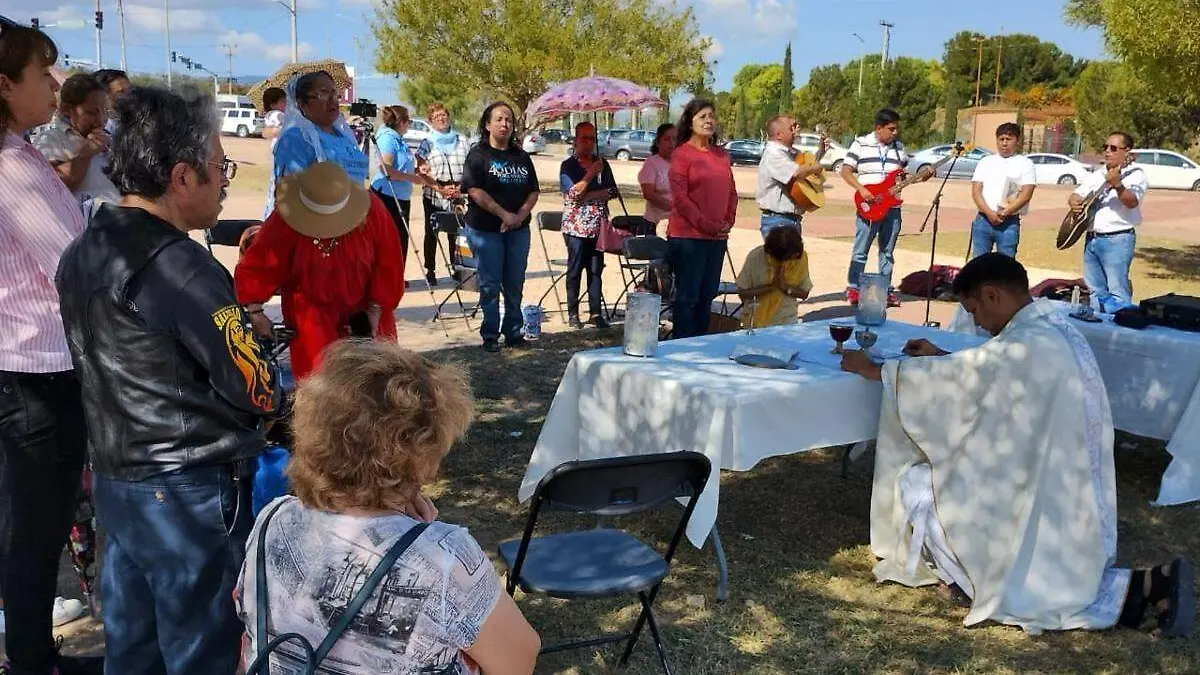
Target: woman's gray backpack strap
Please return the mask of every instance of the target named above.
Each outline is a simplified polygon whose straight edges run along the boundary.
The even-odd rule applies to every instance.
[[[267,576],[266,561],[266,534],[269,523],[279,509],[287,502],[281,499],[268,513],[259,528],[256,567],[256,639],[258,646],[256,657],[247,670],[246,675],[269,675],[269,655],[285,642],[292,641],[298,643],[305,654],[304,675],[312,675],[344,632],[348,629],[377,586],[383,581],[398,559],[428,527],[428,523],[420,523],[413,527],[391,546],[362,587],[347,606],[339,620],[331,627],[326,636],[315,649],[307,639],[296,633],[282,634],[267,642],[268,595],[266,585]]]

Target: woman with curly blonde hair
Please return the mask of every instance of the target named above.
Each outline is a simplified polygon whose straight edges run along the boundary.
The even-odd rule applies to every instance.
[[[254,659],[259,641],[295,632],[316,646],[392,545],[421,522],[430,523],[396,561],[348,629],[334,645],[324,663],[337,665],[334,671],[319,666],[317,673],[441,672],[450,675],[529,675],[541,645],[538,637],[501,585],[491,562],[465,528],[434,521],[438,512],[420,490],[434,480],[451,446],[465,433],[473,417],[473,402],[463,374],[453,366],[435,364],[391,342],[344,340],[329,347],[319,368],[298,387],[293,410],[294,446],[288,473],[295,495],[278,499],[264,509],[254,529],[238,588],[238,609],[246,626],[247,664]],[[285,647],[271,656],[272,667],[297,668],[303,663],[300,650]],[[268,609],[257,608],[258,556],[265,556]],[[267,613],[267,636],[256,635],[259,610]],[[259,530],[266,526],[265,550],[259,551]]]

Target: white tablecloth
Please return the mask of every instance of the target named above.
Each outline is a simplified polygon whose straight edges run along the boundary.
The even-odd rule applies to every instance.
[[[1156,505],[1174,505],[1200,500],[1200,334],[1153,326],[1140,330],[1124,328],[1113,323],[1111,315],[1098,315],[1103,319],[1101,323],[1071,322],[1088,340],[1094,351],[1108,392],[1115,427],[1126,432],[1167,441],[1167,449],[1173,458],[1162,478]],[[958,332],[969,333],[974,331],[974,323],[960,306],[949,328]],[[1070,306],[1061,302],[1064,313]]]
[[[714,470],[686,531],[694,545],[701,546],[715,522],[719,495],[719,469],[748,471],[763,458],[873,439],[877,433],[882,385],[839,370],[840,357],[830,353],[833,346],[826,321],[759,330],[749,336],[743,331],[661,343],[655,358],[626,357],[618,348],[580,352],[570,360],[544,423],[519,492],[522,502],[531,496],[542,477],[559,464],[574,460],[685,450],[699,451],[710,458]],[[897,356],[908,338],[927,337],[949,351],[980,344],[980,338],[890,321],[876,330],[880,336],[874,352],[883,357]],[[797,370],[767,370],[738,365],[728,358],[736,348],[748,344],[761,348],[796,351]],[[845,347],[855,348],[853,338]]]

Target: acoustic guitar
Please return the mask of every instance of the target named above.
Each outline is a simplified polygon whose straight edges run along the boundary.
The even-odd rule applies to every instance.
[[[1092,229],[1095,216],[1112,186],[1105,182],[1087,194],[1078,209],[1070,209],[1063,219],[1056,240],[1056,247],[1060,250],[1066,250],[1076,244],[1083,235]],[[1137,159],[1131,152],[1119,168],[1122,172],[1122,179],[1129,174],[1123,171]]]
[[[910,185],[920,181],[916,175],[901,179],[905,169],[898,169],[887,173],[882,183],[864,186],[872,195],[871,199],[865,199],[855,191],[854,199],[857,212],[866,222],[875,223],[884,218],[891,209],[902,205],[901,191]],[[968,152],[971,148],[958,141],[947,155],[927,167],[934,171],[942,165]]]
[[[789,196],[799,210],[805,213],[815,211],[825,205],[824,185],[825,181],[825,173],[822,169],[801,179],[793,180],[789,187]],[[795,159],[796,164],[800,166],[820,166],[815,154],[808,152],[802,152],[797,155]]]

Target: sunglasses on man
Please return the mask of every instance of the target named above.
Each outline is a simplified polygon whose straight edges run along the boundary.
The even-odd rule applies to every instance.
[[[1107,144],[1103,146],[1103,150],[1115,152],[1120,150],[1124,150],[1129,149],[1124,147],[1119,147],[1111,144]]]

